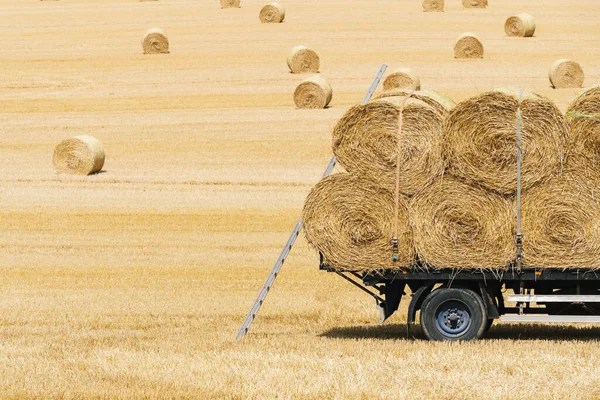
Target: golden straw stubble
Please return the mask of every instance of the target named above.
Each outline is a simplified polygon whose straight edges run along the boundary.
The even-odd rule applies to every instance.
[[[445,4],[444,0],[423,0],[422,2],[423,10],[426,12],[440,12],[444,11],[444,8]]]
[[[284,21],[285,17],[285,10],[278,2],[273,2],[264,6],[261,10],[259,14],[259,18],[262,23],[280,23]]]
[[[415,71],[410,68],[406,67],[402,67],[394,70],[387,76],[383,83],[384,90],[397,89],[420,90],[420,80],[418,76]]]
[[[395,190],[396,184],[398,153],[400,157],[399,190],[402,194],[411,195],[421,190],[444,172],[441,144],[441,133],[443,122],[443,116],[430,106],[420,100],[409,98],[404,102],[402,131],[399,133],[399,114],[406,97],[395,96],[378,99],[353,107],[342,117],[333,129],[333,151],[339,163],[349,172],[366,176],[379,185],[389,190]]]
[[[600,268],[600,192],[597,185],[592,185],[579,175],[567,173],[524,193],[522,205],[523,257],[524,265],[543,268],[588,268],[595,269]]]
[[[53,163],[55,170],[59,173],[67,173],[79,175],[87,175],[98,172],[102,169],[105,159],[105,155],[103,146],[96,138],[86,135],[82,135],[62,140],[55,148],[53,156]]]
[[[409,206],[411,223],[416,251],[420,261],[434,268],[489,269],[506,269],[515,258],[516,215],[512,203],[501,196],[477,187],[469,185],[449,175],[445,176],[412,198]]]
[[[571,169],[580,171],[589,180],[600,184],[600,86],[596,86],[587,90],[574,99],[568,107],[566,114],[566,118],[569,125],[569,156],[567,159],[567,163]]]
[[[304,231],[308,243],[323,254],[325,265],[340,270],[360,271],[390,268],[396,266],[407,266],[414,264],[414,249],[408,219],[408,199],[402,195],[399,200],[398,237],[399,249],[397,263],[392,262],[393,251],[392,242],[394,223],[394,195],[365,178],[344,173],[327,176],[313,188],[306,199],[302,215]]]
[[[315,51],[305,46],[295,46],[288,55],[287,62],[289,68],[292,73],[319,73],[320,61],[319,57]]]
[[[567,59],[561,59],[556,61],[550,66],[549,77],[550,82],[554,88],[578,88],[583,86],[584,78],[584,71],[578,63]]]
[[[165,33],[161,30],[157,28],[154,28],[147,31],[142,41],[142,46],[144,54],[165,54],[169,53],[169,42],[167,37]]]
[[[519,92],[512,88],[483,93],[459,103],[444,122],[443,135],[443,153],[450,173],[468,181],[505,195],[512,195],[516,190],[517,136],[517,109],[519,105]],[[565,119],[560,111],[551,100],[534,93],[524,92],[521,104],[522,170],[522,188],[526,189],[559,173],[562,167],[565,156],[565,148],[568,131]]]
[[[470,32],[467,32],[462,34],[456,39],[454,47],[454,54],[455,58],[460,59],[472,59],[483,58],[484,52],[484,48],[482,43],[475,34]]]
[[[321,109],[327,107],[331,101],[333,93],[330,83],[324,78],[318,75],[317,75],[304,79],[296,88],[294,94],[294,101],[296,106],[301,109]]]
[[[508,18],[505,23],[505,32],[507,36],[516,37],[532,37],[535,32],[535,21],[532,15],[525,13],[514,15]]]

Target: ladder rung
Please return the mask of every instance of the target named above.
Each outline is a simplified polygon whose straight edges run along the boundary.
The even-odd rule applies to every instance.
[[[522,295],[517,294],[513,295],[508,295],[508,301],[515,302],[540,302],[545,303],[554,302],[567,303],[580,302],[585,303],[596,302],[600,302],[600,295]]]

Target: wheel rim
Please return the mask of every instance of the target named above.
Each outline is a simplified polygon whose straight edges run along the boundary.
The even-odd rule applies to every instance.
[[[471,315],[471,311],[466,304],[458,300],[451,300],[441,304],[436,311],[436,327],[444,336],[451,337],[458,337],[464,334],[468,330],[471,325],[472,320]]]

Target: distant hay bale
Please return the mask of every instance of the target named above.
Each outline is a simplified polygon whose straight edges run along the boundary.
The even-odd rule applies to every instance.
[[[516,37],[532,37],[535,32],[535,21],[532,15],[525,13],[521,13],[512,16],[507,19],[505,23],[505,32],[507,36]]]
[[[445,4],[444,0],[423,0],[422,2],[423,10],[426,12],[439,12],[444,11],[444,8]]]
[[[294,94],[294,101],[297,107],[301,109],[321,109],[326,107],[332,100],[332,88],[328,81],[318,75],[316,75],[305,79],[296,87]]]
[[[327,176],[313,188],[306,199],[302,217],[307,242],[323,254],[325,264],[335,269],[355,271],[383,269],[398,266],[407,266],[414,263],[414,252],[411,233],[408,221],[407,197],[399,196],[398,239],[398,260],[396,264],[392,263],[393,250],[391,240],[393,236],[395,203],[393,194],[380,188],[368,179],[344,173]]]
[[[404,105],[402,130],[399,134],[399,117],[405,97],[395,96],[373,100],[365,104],[352,107],[339,121],[334,128],[332,136],[333,140],[333,151],[339,163],[349,172],[366,176],[380,186],[389,190],[395,190],[396,184],[398,151],[400,156],[399,191],[404,194],[411,195],[425,188],[437,177],[443,174],[444,162],[442,158],[441,139],[443,116],[433,108],[420,100],[409,98]]]
[[[566,174],[534,188],[524,193],[522,207],[523,253],[523,264],[532,267],[563,269],[568,268],[600,268],[600,195],[597,185],[590,185],[579,177],[575,175]]]
[[[468,8],[486,8],[488,5],[488,0],[462,0],[463,7]]]
[[[515,226],[516,222],[515,212],[511,202],[499,195],[469,185],[446,174],[422,192],[414,196],[409,205],[410,220],[416,252],[420,261],[435,268],[478,269],[506,269],[515,258]]]
[[[288,56],[287,63],[289,68],[292,73],[319,73],[320,62],[319,58],[316,52],[304,46],[295,46],[292,50]]]
[[[403,67],[396,69],[389,74],[386,78],[383,83],[384,90],[399,89],[420,90],[420,80],[417,74],[410,68]]]
[[[259,18],[262,23],[280,23],[284,21],[285,17],[285,10],[278,2],[273,2],[264,6],[261,10],[259,14]]]
[[[565,59],[561,59],[554,62],[550,68],[549,77],[551,83],[554,88],[579,88],[583,86],[584,78],[584,74],[583,70],[579,64],[573,61]]]
[[[410,97],[424,102],[432,107],[442,115],[446,116],[456,105],[453,100],[446,96],[437,92],[430,90],[420,90],[412,93]],[[411,91],[406,89],[390,89],[392,90],[387,90],[374,97],[374,99],[381,99],[389,97],[404,97],[411,93]]]
[[[570,167],[586,177],[588,180],[600,183],[600,86],[596,86],[587,90],[574,99],[567,108],[566,119],[569,126],[569,156],[567,159],[567,163]]]
[[[222,9],[227,8],[240,8],[241,6],[241,0],[220,0],[220,4]]]
[[[55,170],[59,173],[67,173],[81,175],[87,175],[98,172],[102,169],[105,159],[105,153],[102,145],[95,137],[85,135],[66,139],[60,142],[55,148],[53,156],[53,163]]]
[[[454,54],[455,58],[460,59],[470,59],[483,58],[484,52],[484,48],[481,42],[474,33],[468,32],[462,34],[456,39],[454,47]]]
[[[169,43],[168,39],[166,35],[161,29],[154,28],[147,31],[142,41],[142,45],[144,54],[165,54],[169,53]]]
[[[458,104],[445,121],[443,133],[443,150],[449,173],[507,196],[516,192],[517,115],[519,100],[518,93],[513,90],[499,90],[480,94]],[[567,127],[565,119],[560,111],[549,99],[533,93],[525,92],[521,103],[522,169],[522,186],[524,190],[560,172],[565,155],[565,147],[567,135]]]

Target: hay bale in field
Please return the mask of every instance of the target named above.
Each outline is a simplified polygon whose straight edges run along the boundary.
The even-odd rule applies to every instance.
[[[483,44],[481,42],[474,33],[468,32],[462,34],[456,39],[454,47],[454,54],[455,58],[460,59],[470,59],[483,58],[484,52]]]
[[[523,253],[523,264],[532,267],[555,268],[600,268],[600,195],[597,185],[591,185],[580,177],[572,174],[565,174],[524,193],[522,205]]]
[[[396,190],[397,161],[400,157],[399,191],[406,195],[412,195],[427,186],[444,171],[444,162],[441,155],[441,133],[443,122],[443,116],[433,108],[420,100],[411,98],[407,99],[402,112],[402,130],[399,134],[399,117],[405,97],[395,96],[374,100],[365,104],[354,106],[339,120],[333,131],[333,151],[339,163],[349,172],[366,176],[374,182],[389,190]]]
[[[410,68],[403,67],[396,69],[389,74],[386,78],[383,83],[384,90],[399,89],[420,90],[420,80],[417,74]]]
[[[98,172],[102,169],[105,159],[105,153],[102,145],[95,137],[85,135],[66,139],[60,142],[55,148],[53,156],[53,163],[55,170],[59,173],[67,173],[81,175],[87,175]]]
[[[577,88],[582,87],[584,80],[584,74],[583,70],[579,64],[573,61],[565,59],[555,61],[551,66],[549,73],[549,78],[551,83],[554,88]]]
[[[411,233],[408,221],[407,199],[401,195],[399,199],[398,238],[398,259],[396,265],[392,261],[393,250],[391,241],[394,227],[394,195],[382,189],[366,178],[356,176],[346,173],[327,176],[313,188],[306,199],[302,215],[305,234],[307,242],[323,254],[325,264],[335,269],[356,271],[389,268],[395,265],[400,266],[411,265],[414,261],[414,252]]]
[[[532,37],[535,32],[535,21],[532,15],[525,13],[521,13],[512,16],[507,19],[504,26],[506,35],[513,37]]]
[[[310,49],[305,46],[295,46],[289,54],[287,59],[287,63],[289,68],[292,73],[305,73],[309,72],[314,73],[319,73],[320,62],[319,58],[316,52]]]
[[[422,192],[414,196],[409,205],[410,222],[416,251],[420,261],[436,268],[487,269],[505,269],[515,258],[515,243],[516,223],[514,208],[510,201],[497,194],[469,185],[446,174]]]
[[[462,0],[463,7],[468,8],[486,8],[488,5],[488,0]]]
[[[453,109],[456,104],[447,96],[431,90],[424,90],[413,92],[406,89],[393,89],[382,92],[373,99],[379,99],[391,97],[404,97],[411,93],[411,98],[423,101],[424,102],[432,107],[442,115],[445,116]]]
[[[240,8],[241,6],[241,0],[220,0],[220,4],[222,9],[227,8]]]
[[[423,10],[426,12],[440,12],[444,11],[444,8],[445,4],[444,0],[423,0],[422,2]]]
[[[580,171],[587,179],[600,183],[600,86],[595,86],[585,91],[570,103],[566,113],[566,119],[569,126],[569,136],[568,141],[569,155],[567,162],[570,168]]]
[[[505,89],[481,94],[458,104],[445,121],[443,132],[443,151],[450,173],[471,182],[506,195],[513,194],[516,190],[517,110],[519,103],[519,93],[513,90]],[[549,99],[533,93],[525,92],[521,103],[522,169],[522,186],[524,190],[560,172],[565,155],[565,147],[567,135],[567,124],[560,111]]]
[[[262,23],[280,23],[284,21],[285,17],[285,10],[278,2],[273,2],[264,6],[261,10],[259,14],[259,18]]]
[[[294,101],[297,108],[304,109],[321,109],[326,107],[332,100],[332,88],[328,81],[318,75],[316,75],[305,79],[296,87],[294,94]]]
[[[165,33],[161,30],[157,28],[154,28],[147,31],[142,41],[142,46],[144,54],[165,54],[169,53],[169,42],[167,37]]]

